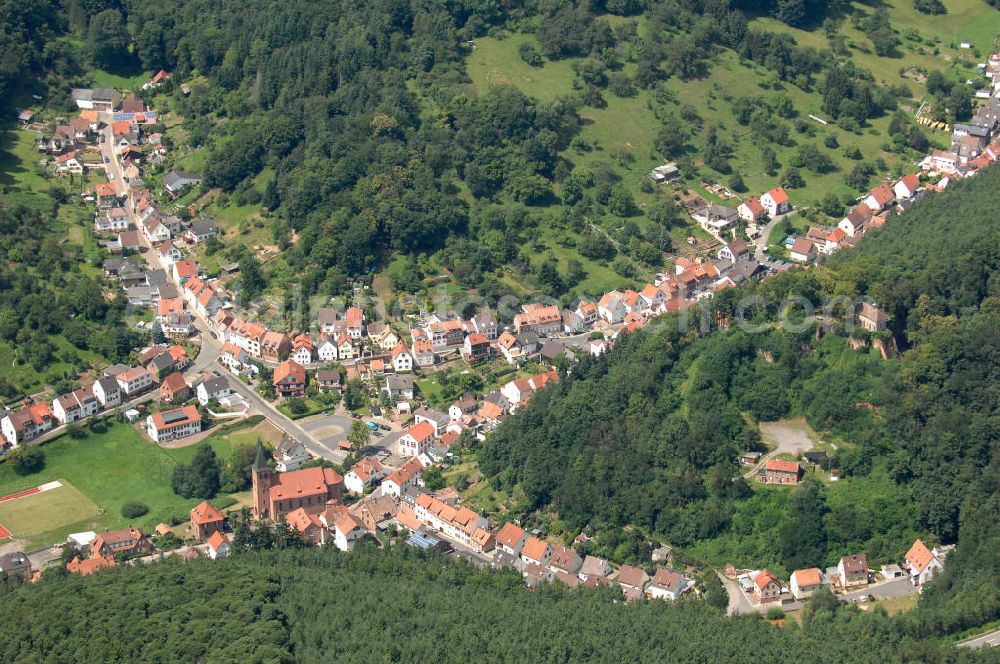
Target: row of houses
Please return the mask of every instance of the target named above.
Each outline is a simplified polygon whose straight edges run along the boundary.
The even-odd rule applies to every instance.
[[[574,548],[558,543],[551,543],[527,532],[516,524],[509,522],[502,526],[496,535],[496,552],[494,556],[494,566],[512,568],[519,570],[529,586],[534,587],[543,582],[558,581],[570,586],[585,585],[618,585],[628,601],[643,597],[673,601],[694,587],[693,580],[668,567],[658,566],[652,577],[643,568],[623,564],[617,571],[604,559],[589,555],[582,558]]]
[[[732,573],[741,583],[745,591],[750,592],[759,605],[791,599],[802,601],[824,586],[835,592],[848,593],[865,589],[875,581],[876,574],[869,566],[867,557],[864,553],[842,556],[836,566],[823,570],[816,568],[797,569],[791,574],[787,585],[783,584],[769,569]],[[906,575],[914,586],[922,587],[943,569],[945,560],[950,551],[949,547],[929,548],[918,538],[903,557],[902,565],[893,564],[882,566],[880,574],[882,580],[886,581]]]
[[[7,412],[0,421],[0,427],[7,444],[15,446],[34,439],[58,426],[75,422],[117,407],[124,402],[133,399],[154,387],[170,374],[184,368],[189,362],[186,351],[180,346],[164,346],[153,346],[139,355],[138,366],[129,367],[114,365],[105,369],[102,376],[92,384],[58,396],[49,403],[31,404],[17,411]]]

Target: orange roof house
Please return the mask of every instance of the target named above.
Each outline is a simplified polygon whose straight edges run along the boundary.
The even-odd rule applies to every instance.
[[[191,510],[191,527],[193,535],[199,539],[204,539],[216,532],[222,531],[224,527],[225,518],[219,510],[214,506],[206,501],[204,501]]]
[[[116,567],[116,562],[114,556],[100,556],[98,555],[82,561],[79,557],[75,557],[65,566],[69,572],[83,576],[88,576],[104,569],[112,569]]]

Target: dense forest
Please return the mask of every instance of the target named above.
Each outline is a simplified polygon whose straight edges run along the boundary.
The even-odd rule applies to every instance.
[[[730,662],[960,662],[995,661],[989,652],[959,651],[946,644],[909,639],[902,622],[839,604],[827,593],[807,607],[804,627],[775,628],[757,616],[725,620],[700,600],[622,604],[611,589],[569,589],[556,585],[530,592],[515,573],[492,571],[402,547],[380,552],[363,545],[345,556],[332,548],[245,553],[219,561],[167,562],[103,572],[88,578],[49,574],[35,588],[12,581],[0,584],[0,595],[8,615],[0,626],[0,659],[7,663],[120,661],[259,662],[276,663],[330,661],[357,662],[423,661],[466,662],[484,658],[504,662],[652,662],[675,661]]]
[[[1000,227],[989,221],[1000,206],[1000,169],[995,168],[922,202],[883,229],[871,233],[859,247],[814,270],[787,273],[742,290],[726,291],[711,302],[709,319],[725,326],[733,320],[737,299],[751,294],[777,304],[794,295],[820,306],[824,298],[868,296],[889,310],[902,356],[886,361],[869,349],[850,350],[849,335],[861,341],[868,333],[838,326],[820,338],[812,326],[798,333],[779,323],[779,308],[760,306],[749,312],[757,331],[686,328],[674,317],[660,331],[627,334],[610,354],[573,367],[573,378],[540,394],[488,439],[480,453],[480,466],[498,489],[521,488],[525,515],[552,507],[567,529],[605,530],[633,524],[682,548],[718,538],[722,555],[743,555],[792,569],[826,563],[858,549],[883,560],[897,559],[920,532],[959,547],[946,576],[923,597],[921,615],[936,633],[979,624],[1000,618],[1000,594],[991,580],[1000,576],[1000,519],[998,445],[1000,301],[996,271],[1000,263]],[[791,415],[803,415],[814,428],[843,442],[830,461],[848,478],[844,486],[828,489],[811,480],[794,492],[751,491],[732,462],[743,449],[761,449],[755,423]]]

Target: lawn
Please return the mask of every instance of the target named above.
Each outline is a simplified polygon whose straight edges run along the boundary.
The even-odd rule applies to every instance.
[[[99,527],[113,527],[133,524],[150,531],[157,524],[175,517],[186,519],[190,509],[200,501],[196,499],[185,499],[175,494],[171,487],[172,470],[177,464],[189,461],[200,446],[210,444],[222,460],[229,458],[233,443],[230,437],[212,437],[194,446],[173,450],[163,450],[148,441],[129,425],[114,423],[103,433],[92,433],[85,427],[86,437],[77,440],[65,435],[44,445],[45,465],[43,470],[25,477],[16,475],[7,464],[0,464],[0,496],[58,479],[71,484],[102,514],[81,521],[58,523],[46,520],[38,524],[32,542],[36,544],[50,543],[64,538],[67,533],[76,530],[94,529],[92,523]],[[121,516],[121,505],[130,500],[140,500],[150,508],[145,516],[130,521]]]
[[[114,88],[120,90],[139,90],[144,83],[151,77],[151,73],[143,72],[139,72],[129,76],[109,72],[98,69],[93,72],[92,79],[92,85],[95,87],[101,87]]]
[[[44,157],[36,148],[35,140],[36,136],[35,132],[19,129],[0,132],[0,184],[15,186],[27,192],[36,192],[51,186],[51,181],[44,176],[42,168],[39,164]]]
[[[0,503],[0,523],[10,531],[15,538],[47,542],[61,539],[63,533],[54,532],[68,526],[83,523],[93,523],[94,527],[103,522],[98,506],[86,496],[64,479],[59,479],[63,486],[36,494]]]

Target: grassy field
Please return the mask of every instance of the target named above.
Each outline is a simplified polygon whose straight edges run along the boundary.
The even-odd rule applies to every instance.
[[[64,436],[44,445],[45,468],[37,473],[23,477],[17,475],[5,464],[0,464],[0,496],[56,480],[73,485],[71,490],[81,493],[80,507],[68,513],[55,507],[35,513],[35,522],[25,522],[23,534],[13,523],[6,522],[10,504],[0,504],[0,522],[33,545],[38,546],[62,540],[68,532],[132,524],[151,530],[157,524],[174,516],[186,518],[190,509],[200,501],[196,499],[185,499],[173,493],[170,476],[176,464],[189,462],[201,446],[210,445],[223,461],[230,457],[234,444],[241,442],[255,442],[257,433],[243,430],[224,436],[213,436],[195,445],[179,449],[165,450],[157,447],[126,424],[113,424],[105,433],[90,433],[80,440]],[[150,508],[149,513],[131,521],[121,516],[121,505],[130,500],[140,500]],[[41,494],[40,499],[46,505],[46,493],[56,493],[62,489]]]
[[[92,85],[95,87],[107,87],[122,90],[139,90],[141,87],[151,76],[151,72],[140,72],[130,76],[126,75],[116,74],[99,69],[94,71],[92,78]]]
[[[50,180],[44,176],[40,161],[45,157],[37,150],[35,142],[36,132],[18,129],[0,132],[0,184],[17,187],[25,191],[39,191],[52,185]]]
[[[10,531],[14,538],[32,538],[44,541],[60,539],[62,535],[56,532],[75,525],[93,523],[96,527],[102,521],[98,506],[85,495],[62,478],[62,486],[36,494],[0,503],[0,523]]]

